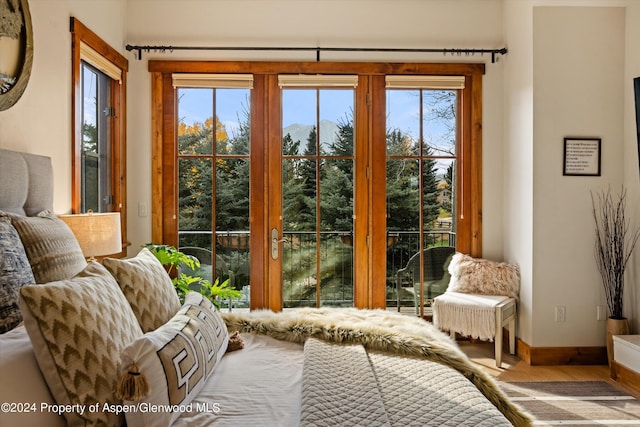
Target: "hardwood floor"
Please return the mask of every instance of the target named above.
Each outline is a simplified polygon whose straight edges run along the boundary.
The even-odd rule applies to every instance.
[[[499,381],[511,382],[542,381],[604,381],[640,400],[640,394],[610,379],[609,367],[605,365],[586,366],[582,365],[538,366],[531,366],[513,355],[504,354],[502,368],[497,368],[495,364],[493,343],[483,342],[472,342],[459,340],[458,344],[462,350],[473,362],[481,366],[484,371]]]

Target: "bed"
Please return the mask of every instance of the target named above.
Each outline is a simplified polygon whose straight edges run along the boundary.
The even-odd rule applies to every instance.
[[[530,426],[532,418],[507,399],[494,380],[467,359],[451,338],[423,320],[383,310],[335,309],[299,309],[277,313],[261,310],[245,313],[221,313],[198,294],[190,293],[181,305],[167,276],[146,249],[128,259],[86,263],[71,233],[52,213],[52,172],[50,158],[0,149],[0,217],[2,276],[2,300],[0,331],[0,425],[41,426],[87,425],[170,426],[233,426],[254,425],[277,426],[429,426]]]

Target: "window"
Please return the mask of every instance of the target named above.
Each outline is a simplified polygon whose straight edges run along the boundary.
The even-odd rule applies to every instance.
[[[354,165],[356,157],[354,150],[354,132],[355,88],[358,82],[358,76],[314,75],[279,75],[278,80],[281,91],[281,129],[282,141],[281,154],[282,172],[281,177],[282,233],[284,241],[282,247],[282,298],[283,308],[306,306],[354,306],[354,257],[352,241],[354,234]]]
[[[111,157],[109,139],[110,139],[109,124],[111,105],[110,93],[111,89],[111,79],[103,73],[83,61],[81,65],[81,91],[82,95],[81,126],[82,131],[81,150],[81,212],[91,211],[107,213],[113,192],[111,186],[111,172],[107,164]]]
[[[126,146],[126,105],[125,98],[128,61],[73,16],[70,21],[72,37],[72,213],[99,212],[120,212],[123,242],[123,248],[126,247]],[[120,255],[126,254],[125,249]]]
[[[474,256],[481,256],[481,83],[484,65],[474,64],[288,63],[259,63],[151,61],[153,107],[152,116],[154,169],[163,169],[153,180],[153,241],[183,246],[194,245],[209,250],[212,267],[236,279],[236,286],[246,296],[244,303],[252,308],[280,309],[301,306],[335,306],[384,307],[394,304],[394,273],[410,254],[433,245],[447,245]],[[194,89],[187,80],[174,77],[177,70],[198,80],[213,80],[219,75],[252,75],[252,88],[241,93],[241,102],[234,101],[233,86]],[[202,129],[207,150],[184,152],[183,139]],[[190,220],[205,218],[198,226],[187,225]],[[235,111],[235,119],[224,118],[225,111]],[[207,102],[195,101],[196,94]]]
[[[431,313],[431,304],[434,298],[444,292],[448,284],[448,276],[443,276],[445,265],[453,251],[446,248],[455,247],[458,227],[457,206],[458,190],[458,170],[459,114],[460,92],[464,87],[464,78],[456,76],[386,76],[387,156],[386,188],[387,192],[387,233],[388,239],[387,276],[395,275],[397,271],[406,272],[396,277],[396,286],[387,287],[391,291],[388,297],[401,310],[403,306],[416,307]],[[423,300],[422,309],[416,302]],[[445,247],[441,249],[430,250],[435,247]]]
[[[245,289],[242,299],[234,303],[236,307],[249,307],[248,287],[249,283],[249,201],[250,135],[249,130],[250,92],[252,88],[252,75],[212,75],[206,76],[173,74],[173,81],[178,101],[177,114],[178,120],[176,157],[178,177],[177,187],[178,199],[177,243],[180,250],[197,258],[202,263],[197,275],[213,282],[217,278],[227,280],[239,290]]]

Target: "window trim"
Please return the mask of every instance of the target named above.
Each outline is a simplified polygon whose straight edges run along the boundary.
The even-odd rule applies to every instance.
[[[114,112],[114,116],[111,122],[111,171],[113,195],[113,202],[111,211],[121,213],[122,252],[113,256],[126,256],[127,248],[130,244],[127,240],[126,165],[126,74],[128,70],[128,60],[77,19],[71,16],[70,21],[70,28],[72,43],[71,104],[71,133],[72,201],[71,212],[75,214],[81,213],[81,191],[82,163],[81,159],[82,123],[82,90],[81,86],[82,58],[83,45],[99,56],[105,64],[110,63],[112,72],[117,69],[121,78],[117,80],[106,72],[107,76],[113,80],[111,87],[111,96]]]
[[[359,75],[364,90],[358,92],[365,109],[360,109],[356,120],[365,125],[358,127],[357,141],[368,144],[367,164],[360,162],[361,167],[384,165],[386,160],[386,145],[371,142],[386,140],[385,95],[385,75],[415,75],[464,76],[465,82],[460,107],[459,134],[467,143],[458,150],[461,163],[466,161],[471,171],[461,171],[463,179],[458,181],[459,198],[461,205],[458,209],[458,233],[466,236],[457,240],[458,250],[476,257],[482,256],[482,79],[485,69],[484,64],[393,63],[325,62],[246,62],[216,61],[170,61],[150,60],[148,64],[152,82],[152,169],[159,172],[152,181],[152,241],[170,243],[175,239],[170,226],[175,223],[176,213],[171,199],[175,196],[175,184],[163,182],[161,170],[170,163],[173,142],[163,143],[163,141],[175,141],[174,111],[176,107],[175,93],[172,84],[172,73],[251,73],[254,77],[254,89],[251,101],[259,113],[252,114],[251,126],[257,125],[256,132],[252,134],[258,144],[252,155],[263,159],[267,141],[274,137],[264,124],[264,117],[275,119],[279,114],[278,94],[264,88],[277,87],[278,74],[308,74]],[[385,307],[386,252],[384,247],[369,248],[361,232],[361,244],[355,249],[368,251],[368,256],[359,258],[361,266],[367,277],[362,278],[366,286],[355,285],[354,304],[358,307]],[[252,260],[251,271],[262,290],[252,295],[252,308],[274,308],[269,286],[271,269],[264,269],[269,260],[266,254],[257,254]],[[366,203],[368,212],[383,211],[386,198],[378,194],[385,189],[385,173],[374,170],[362,191],[356,190],[357,201]],[[259,248],[268,247],[266,218],[256,215],[252,223],[252,247]],[[373,241],[379,241],[386,232],[385,219],[379,215],[370,217],[370,222],[363,224]],[[252,182],[267,173],[268,168],[261,162],[252,162]]]

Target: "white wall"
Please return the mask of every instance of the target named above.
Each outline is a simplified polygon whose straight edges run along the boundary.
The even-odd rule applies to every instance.
[[[521,275],[521,283],[519,304],[518,336],[531,345],[533,300],[533,159],[533,51],[532,8],[528,2],[509,1],[504,4],[504,30],[506,43],[510,50],[504,61],[505,73],[504,88],[504,158],[503,202],[504,206],[504,256],[506,260],[517,263],[520,267]]]
[[[619,188],[623,182],[625,150],[631,150],[624,137],[624,118],[628,111],[624,84],[626,27],[625,2],[536,1],[506,0],[504,9],[505,42],[512,51],[505,62],[505,258],[517,260],[523,272],[518,336],[534,347],[574,346],[602,346],[605,322],[596,320],[596,305],[605,305],[600,279],[593,259],[593,224],[590,193],[608,187]],[[565,136],[602,137],[602,177],[567,177],[562,175],[562,147]],[[554,322],[554,306],[566,307],[566,322]]]
[[[31,76],[24,94],[13,107],[0,113],[0,147],[46,155],[52,157],[54,176],[54,210],[58,213],[70,212],[71,206],[71,36],[69,24],[70,16],[74,16],[116,48],[124,45],[125,29],[125,0],[29,0],[34,40],[34,56]]]
[[[636,131],[635,107],[632,93],[633,89],[633,78],[640,77],[640,50],[639,46],[640,34],[640,2],[629,3],[626,10],[626,40],[625,49],[624,100],[625,109],[624,120],[624,180],[628,193],[628,212],[631,220],[632,226],[636,228],[640,227],[640,171],[638,161],[638,141]],[[626,279],[627,286],[625,290],[625,315],[632,320],[632,331],[640,334],[640,245],[634,252],[628,267]]]
[[[534,138],[533,145],[534,171],[534,214],[533,235],[534,289],[533,308],[534,327],[532,341],[539,346],[598,346],[604,341],[605,321],[596,319],[596,305],[603,304],[600,280],[593,257],[594,225],[590,192],[597,192],[610,186],[617,192],[621,187],[623,175],[623,128],[624,106],[623,97],[625,9],[617,7],[541,7],[533,9]],[[574,177],[562,175],[563,139],[566,135],[602,138],[602,172],[600,177]],[[566,307],[566,322],[554,322],[554,306]]]

